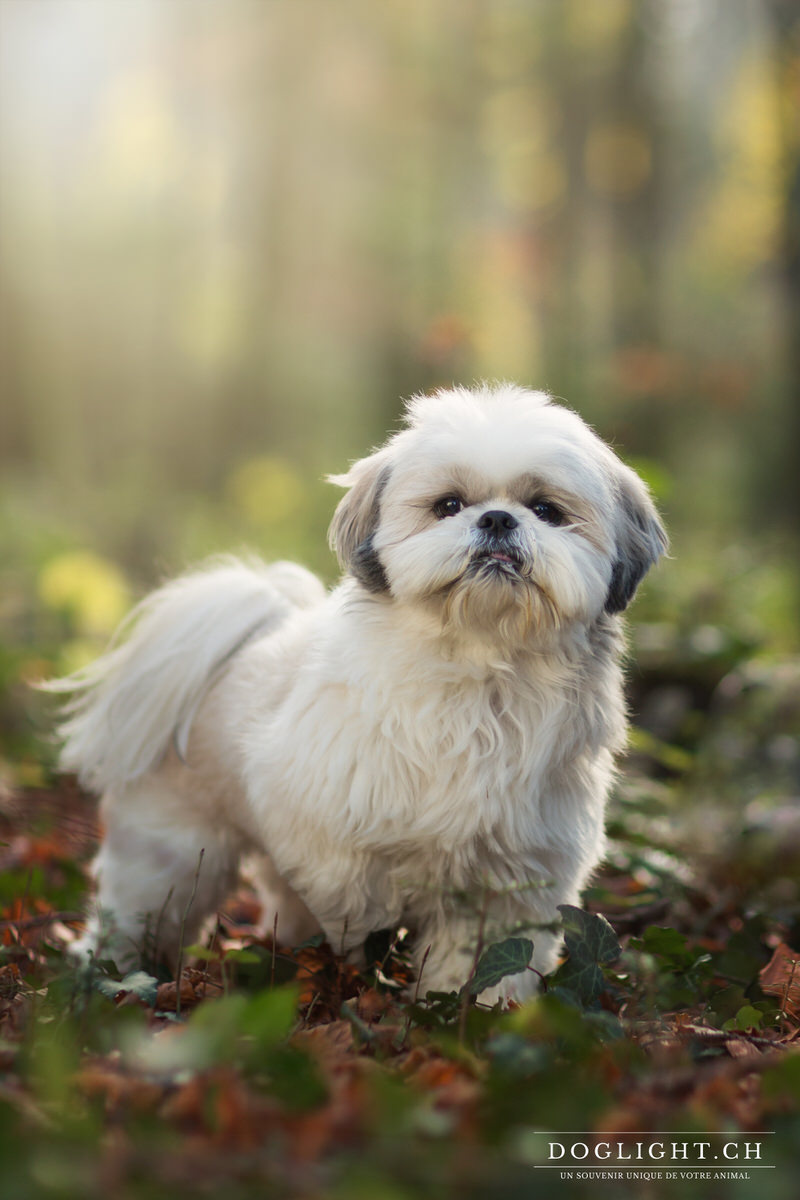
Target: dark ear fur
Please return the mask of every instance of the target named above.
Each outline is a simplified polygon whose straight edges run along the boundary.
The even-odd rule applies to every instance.
[[[608,613],[622,612],[633,598],[639,584],[648,570],[668,548],[668,538],[646,487],[635,473],[627,468],[623,468],[623,473],[618,479],[618,518],[616,555],[605,608]]]
[[[388,582],[373,540],[380,516],[380,498],[390,474],[386,451],[379,451],[369,457],[356,462],[346,475],[329,476],[329,480],[350,488],[337,507],[329,531],[329,544],[336,553],[343,569],[358,579],[367,590],[378,593],[389,590]]]

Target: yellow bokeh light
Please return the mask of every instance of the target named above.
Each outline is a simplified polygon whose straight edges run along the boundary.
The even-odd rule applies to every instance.
[[[115,81],[109,90],[96,136],[97,179],[129,198],[151,193],[152,189],[178,177],[185,145],[163,81],[156,73],[143,70],[132,70]]]
[[[727,275],[742,274],[774,255],[779,244],[784,200],[784,160],[778,120],[778,98],[770,74],[760,60],[746,60],[738,73],[715,132],[722,167],[717,186],[700,212],[692,253]]]
[[[552,104],[545,90],[532,82],[498,89],[490,94],[482,109],[481,118],[481,137],[484,148],[491,154],[501,151],[508,146],[521,143],[534,147],[543,145],[553,134],[556,122]]]
[[[527,152],[523,151],[517,154],[509,155],[498,171],[498,189],[504,201],[513,209],[519,211],[540,211],[554,206],[565,197],[567,186],[567,178],[564,164],[555,154],[548,152]]]
[[[290,464],[284,460],[273,456],[261,456],[248,460],[236,467],[228,481],[228,493],[238,512],[254,525],[264,527],[275,526],[287,518],[297,516],[305,506],[306,492],[302,479]]]
[[[534,314],[525,299],[511,290],[487,279],[486,303],[480,319],[476,324],[475,349],[481,375],[487,378],[529,378],[538,358],[538,339]]]
[[[605,44],[612,43],[624,33],[631,19],[631,0],[569,0],[566,6],[566,19],[570,44],[588,51],[599,51]]]
[[[48,562],[39,573],[37,588],[40,600],[47,608],[68,613],[75,626],[83,635],[110,635],[131,606],[130,590],[123,574],[114,564],[89,551],[79,550],[60,554]]]

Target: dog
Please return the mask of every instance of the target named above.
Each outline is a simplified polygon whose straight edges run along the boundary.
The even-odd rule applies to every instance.
[[[233,887],[244,855],[258,853],[263,887],[281,943],[292,944],[321,928],[334,949],[356,955],[369,932],[403,925],[413,931],[418,964],[426,957],[422,990],[450,991],[466,984],[474,958],[479,920],[484,939],[530,929],[534,947],[531,969],[508,977],[481,999],[524,999],[556,964],[560,947],[557,905],[574,903],[604,853],[604,809],[617,755],[626,742],[621,616],[645,574],[667,548],[666,534],[645,485],[579,417],[541,392],[503,384],[437,391],[408,401],[403,428],[333,481],[347,489],[333,516],[329,537],[345,576],[330,594],[313,574],[296,564],[220,559],[167,584],[140,603],[130,626],[95,664],[51,687],[72,694],[61,723],[61,766],[102,796],[103,840],[96,859],[97,905],[78,950],[113,958],[121,970],[135,966],[148,936],[172,964]]]

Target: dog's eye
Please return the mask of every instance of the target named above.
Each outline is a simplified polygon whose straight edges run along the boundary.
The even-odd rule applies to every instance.
[[[447,517],[453,516],[460,512],[464,506],[462,500],[456,496],[447,496],[437,501],[433,506],[433,511],[436,516],[441,519]]]
[[[560,508],[552,502],[545,500],[534,500],[529,506],[531,510],[539,519],[548,524],[554,526],[560,526],[566,517]]]

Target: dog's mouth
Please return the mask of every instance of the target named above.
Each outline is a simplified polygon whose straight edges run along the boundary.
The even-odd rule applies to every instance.
[[[509,546],[501,547],[485,547],[473,555],[470,565],[474,570],[487,569],[506,574],[519,575],[524,563],[523,557],[519,551]]]

